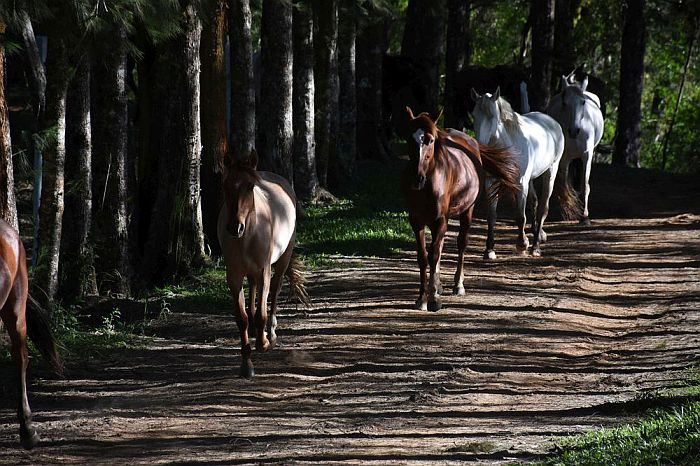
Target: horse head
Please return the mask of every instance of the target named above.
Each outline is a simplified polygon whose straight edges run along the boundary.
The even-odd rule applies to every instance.
[[[575,139],[580,133],[586,105],[590,105],[589,100],[585,93],[589,79],[586,76],[581,83],[571,83],[569,76],[562,76],[561,81],[561,106],[563,119],[561,121],[563,129],[568,136]]]
[[[409,154],[412,162],[417,164],[416,180],[411,187],[416,190],[423,189],[435,155],[435,142],[438,136],[438,128],[435,122],[438,120],[442,112],[433,120],[427,112],[422,112],[416,117],[409,106],[405,107],[409,117],[408,128],[412,138],[409,142]]]
[[[247,157],[233,161],[229,161],[224,172],[223,188],[226,207],[229,213],[229,219],[226,226],[227,232],[236,238],[243,238],[251,216],[255,214],[254,188],[260,178],[256,170],[258,159],[257,152],[253,149]]]
[[[476,138],[482,144],[489,144],[493,139],[498,137],[498,132],[501,112],[499,107],[500,87],[497,87],[496,91],[492,94],[486,93],[482,95],[478,94],[474,88],[471,89],[471,96],[475,103],[474,109],[472,113]]]

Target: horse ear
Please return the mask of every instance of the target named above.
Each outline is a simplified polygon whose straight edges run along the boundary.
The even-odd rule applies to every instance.
[[[256,150],[255,149],[251,149],[247,162],[248,166],[253,170],[257,169],[258,159],[258,155]]]
[[[473,86],[471,89],[471,97],[474,102],[478,101],[481,97],[475,89]]]
[[[408,106],[405,107],[406,111],[408,114],[410,119],[413,120],[415,117],[413,113],[411,108]]]
[[[569,86],[568,77],[563,75],[562,74],[561,81],[561,90],[563,91]]]
[[[433,120],[436,124],[437,123],[439,119],[443,116],[444,110],[444,108],[440,108],[436,116]]]
[[[500,86],[498,86],[492,97],[493,102],[494,101],[498,101],[498,100],[500,97]]]
[[[581,84],[581,90],[585,92],[588,84],[588,76],[586,75],[583,80]]]

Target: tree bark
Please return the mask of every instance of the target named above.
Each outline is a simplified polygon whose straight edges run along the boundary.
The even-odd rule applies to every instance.
[[[441,60],[444,54],[445,20],[445,0],[427,1],[423,0],[409,0],[406,12],[406,21],[400,54],[414,59],[416,63],[423,65],[426,69],[429,82],[426,95],[427,99],[426,103],[428,111],[432,114],[437,112],[438,106],[440,82],[439,81]]]
[[[369,12],[359,24],[360,31],[357,36],[357,74],[356,78],[357,90],[357,134],[361,135],[357,141],[358,157],[385,160],[389,158],[390,151],[384,127],[382,91],[383,58],[385,50],[385,19],[371,2],[364,6]]]
[[[314,73],[316,88],[315,100],[316,160],[319,182],[321,186],[328,188],[328,178],[329,162],[334,159],[337,141],[337,132],[333,131],[337,128],[339,90],[337,52],[338,28],[338,0],[314,0],[314,48],[315,60]]]
[[[44,67],[42,63],[33,28],[29,14],[23,9],[18,9],[17,11],[20,33],[29,66],[30,76],[29,82],[32,96],[35,118],[38,118],[45,105],[46,77]]]
[[[532,21],[532,67],[530,85],[529,89],[531,110],[544,112],[550,99],[550,86],[552,70],[552,63],[554,32],[554,0],[531,0],[530,17]]]
[[[209,20],[203,29],[200,55],[202,63],[201,77],[200,81],[202,92],[201,107],[202,123],[202,161],[200,173],[202,192],[202,214],[205,243],[212,254],[220,254],[220,248],[217,236],[217,222],[220,203],[220,173],[227,150],[227,101],[225,45],[227,31],[226,16],[226,0],[218,0],[213,6],[209,15]]]
[[[551,80],[551,84],[558,85],[560,75],[570,73],[576,66],[576,55],[575,44],[573,39],[574,23],[574,18],[582,0],[555,0],[554,47],[554,68],[555,72]]]
[[[98,259],[95,264],[100,292],[129,295],[133,278],[133,260],[130,253],[129,217],[127,185],[128,115],[126,87],[126,31],[116,26],[102,36],[101,42],[110,46],[100,52],[93,68],[92,132],[93,150],[93,199],[94,219],[93,232],[95,252]]]
[[[0,47],[0,218],[6,221],[15,228],[18,229],[18,222],[16,205],[11,144],[10,134],[9,117],[5,93],[5,58],[4,47]],[[3,37],[3,43],[4,41],[5,24],[0,23],[0,33]]]
[[[92,156],[90,100],[90,62],[86,56],[77,66],[68,88],[66,108],[66,187],[61,246],[59,292],[61,297],[70,301],[74,301],[88,295],[97,294],[93,249],[91,243],[92,203]]]
[[[457,95],[455,87],[457,74],[468,64],[471,57],[470,19],[471,5],[471,0],[448,0],[448,16],[446,50],[444,102],[445,126],[461,130],[465,122],[461,121],[456,111],[457,105],[455,101]]]
[[[275,172],[291,181],[293,180],[292,161],[292,144],[293,138],[292,117],[292,5],[286,0],[263,0],[261,31],[261,87],[257,115],[257,148],[260,155],[260,168]]]
[[[620,68],[620,94],[618,110],[617,134],[613,156],[613,163],[617,165],[624,165],[636,167],[640,167],[641,131],[641,102],[643,89],[645,42],[645,20],[644,16],[645,0],[627,0],[623,3],[624,21],[622,37]]]
[[[228,0],[229,10],[229,31],[231,82],[231,132],[230,151],[234,157],[247,156],[255,144],[255,131],[256,127],[254,73],[253,67],[251,26],[252,18],[249,0]]]
[[[357,112],[356,91],[356,0],[341,0],[339,7],[338,36],[338,54],[339,104],[338,139],[335,163],[333,163],[331,172],[333,176],[330,183],[333,189],[340,187],[350,179],[354,170],[357,150],[356,141]]]
[[[39,251],[34,283],[41,292],[36,295],[44,305],[50,304],[55,298],[58,282],[59,254],[61,239],[61,228],[64,205],[65,134],[66,102],[69,68],[66,45],[60,37],[52,36],[49,39],[49,48],[47,56],[47,72],[46,107],[40,126],[44,142],[44,153],[39,230]]]
[[[296,5],[293,14],[293,129],[294,135],[293,150],[294,185],[297,196],[301,199],[311,199],[315,197],[318,189],[318,180],[316,170],[314,121],[314,97],[315,91],[314,82],[313,17],[310,1]]]
[[[203,264],[204,254],[199,176],[201,160],[200,111],[199,104],[200,91],[199,84],[201,23],[191,2],[187,2],[182,7],[181,33],[158,46],[153,66],[152,109],[159,109],[158,117],[152,117],[150,128],[154,135],[151,140],[151,151],[158,155],[156,170],[151,164],[147,168],[154,170],[146,175],[158,177],[151,210],[146,243],[140,272],[142,287],[158,284],[177,275],[185,275]]]

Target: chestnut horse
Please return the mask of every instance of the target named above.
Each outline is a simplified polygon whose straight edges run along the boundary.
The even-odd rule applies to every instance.
[[[228,163],[224,170],[223,178],[224,203],[220,211],[218,221],[218,236],[226,266],[227,282],[234,301],[234,313],[240,334],[242,351],[241,376],[251,378],[254,374],[248,332],[250,321],[254,319],[256,331],[256,350],[266,351],[275,346],[277,321],[276,316],[277,300],[281,288],[283,276],[287,275],[292,293],[302,302],[308,305],[309,301],[304,285],[301,262],[293,256],[296,231],[296,198],[293,189],[287,180],[274,173],[256,170],[258,159],[256,151],[252,151],[245,159]],[[243,286],[244,277],[248,279],[249,289],[249,309],[246,313]],[[267,312],[268,293],[272,293],[270,319]]]
[[[24,448],[31,449],[38,443],[39,437],[32,425],[30,408],[27,393],[27,379],[26,374],[28,362],[27,335],[31,338],[38,349],[57,373],[62,373],[62,364],[48,322],[47,316],[30,297],[28,307],[28,277],[25,251],[18,232],[6,222],[0,219],[0,316],[10,336],[12,357],[17,367],[19,400],[18,409],[18,417],[20,425],[20,442]]]
[[[514,196],[519,190],[519,175],[517,162],[508,149],[481,144],[466,134],[452,129],[442,130],[437,127],[434,120],[425,112],[414,117],[412,110],[407,107],[412,138],[409,142],[410,163],[402,177],[402,191],[408,203],[409,220],[416,239],[420,277],[419,299],[415,302],[418,309],[436,311],[441,308],[440,260],[449,218],[459,218],[460,226],[457,240],[458,258],[453,293],[459,295],[464,295],[463,276],[463,258],[474,207],[482,188],[485,175],[491,176],[494,180],[488,194],[491,199],[500,192]],[[425,226],[431,229],[432,242],[427,252],[425,242]],[[426,293],[426,266],[430,264],[430,278],[429,289]]]

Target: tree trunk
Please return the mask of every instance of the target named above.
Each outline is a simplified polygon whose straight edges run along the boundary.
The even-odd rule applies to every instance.
[[[337,47],[338,31],[338,5],[337,0],[314,0],[314,48],[315,60],[314,73],[316,89],[315,100],[316,160],[319,182],[321,186],[328,188],[328,179],[329,161],[335,159],[334,154],[337,142],[337,134],[334,130],[337,126],[339,96],[338,91]]]
[[[554,32],[554,0],[531,0],[530,16],[532,21],[532,67],[529,91],[530,108],[534,111],[544,111],[549,101],[550,95],[550,86],[552,70],[552,63]]]
[[[357,147],[358,157],[379,159],[384,160],[389,158],[390,151],[384,127],[382,91],[382,82],[384,47],[385,21],[380,11],[376,9],[372,3],[368,3],[365,7],[369,12],[360,24],[360,31],[357,36],[357,74],[356,78],[357,88],[357,134],[361,135],[357,141]]]
[[[275,172],[289,180],[293,181],[292,160],[292,144],[293,138],[292,117],[292,6],[288,0],[263,0],[263,6],[261,28],[261,79],[260,100],[257,113],[257,148],[260,155],[261,168]]]
[[[551,83],[555,85],[559,84],[559,77],[563,74],[569,74],[576,66],[576,56],[575,43],[573,39],[574,25],[574,18],[582,0],[555,0],[554,47],[554,69],[555,73],[552,77]]]
[[[293,152],[294,185],[297,196],[301,199],[311,199],[315,197],[318,189],[318,180],[316,170],[314,122],[314,81],[313,16],[310,1],[296,6],[293,13],[293,130],[294,133]]]
[[[129,295],[133,277],[132,260],[130,248],[128,198],[127,185],[128,115],[126,85],[126,33],[122,28],[116,28],[103,35],[101,42],[111,46],[102,50],[93,68],[92,134],[93,148],[93,193],[95,253],[98,259],[95,263],[100,292]]]
[[[645,44],[645,20],[644,16],[645,0],[626,0],[623,5],[624,13],[624,23],[622,37],[620,68],[620,94],[618,110],[617,134],[613,156],[613,164],[624,165],[639,167],[640,163],[641,133],[641,103],[643,87]]]
[[[445,127],[449,127],[462,130],[465,122],[461,121],[456,111],[457,107],[455,83],[457,74],[468,64],[471,57],[470,19],[471,7],[471,0],[448,0],[448,16],[446,50],[444,102],[445,120]]]
[[[213,6],[208,22],[202,32],[201,54],[202,67],[200,83],[202,91],[201,109],[202,121],[202,163],[200,172],[202,191],[202,213],[205,242],[212,254],[219,254],[220,248],[217,236],[217,224],[220,199],[220,179],[219,175],[227,149],[227,97],[225,51],[225,43],[227,31],[226,22],[226,0],[218,0]]]
[[[5,58],[4,47],[0,46],[0,218],[6,221],[17,230],[18,226],[18,222],[16,206],[11,143],[10,134],[9,118],[5,92]],[[5,25],[0,22],[0,33],[4,40]]]
[[[35,118],[38,118],[45,105],[46,77],[45,71],[41,59],[35,36],[29,15],[23,8],[17,10],[20,33],[29,66],[30,75],[29,83],[32,94],[34,113]]]
[[[201,149],[199,95],[200,50],[201,24],[192,3],[183,5],[182,32],[157,47],[153,67],[152,108],[159,110],[159,115],[151,121],[151,151],[158,154],[157,168],[147,176],[157,176],[157,185],[150,215],[150,219],[141,270],[142,286],[162,283],[166,279],[178,275],[185,275],[203,264],[204,254],[199,176],[201,160]]]
[[[415,62],[423,65],[426,69],[428,80],[428,87],[426,94],[426,100],[427,110],[432,114],[437,112],[438,106],[440,83],[439,81],[441,61],[444,54],[445,20],[445,0],[426,1],[422,0],[409,0],[406,12],[406,22],[401,49],[401,55],[413,58]]]
[[[338,139],[335,163],[332,164],[331,170],[332,178],[330,182],[332,188],[336,188],[346,184],[353,173],[355,165],[357,148],[356,143],[357,138],[356,131],[357,110],[356,95],[356,0],[341,0],[338,25],[338,58],[339,102]]]
[[[90,100],[90,64],[87,57],[83,57],[76,70],[68,89],[66,108],[66,161],[65,165],[66,177],[65,209],[63,219],[62,239],[61,243],[59,292],[62,297],[70,301],[74,301],[88,295],[95,295],[97,291],[95,272],[93,262],[94,258],[90,235],[92,219],[92,173],[91,162],[92,156]]]
[[[247,156],[255,144],[255,131],[256,125],[254,75],[252,55],[252,45],[251,26],[252,18],[249,0],[228,0],[229,10],[229,31],[231,82],[231,132],[230,151],[234,157]]]
[[[34,283],[40,291],[36,296],[45,306],[53,301],[57,290],[62,218],[64,209],[64,188],[66,99],[69,69],[66,46],[61,38],[52,35],[49,39],[49,48],[47,58],[46,110],[41,121],[41,129],[44,140],[44,153],[39,230],[39,251]]]

